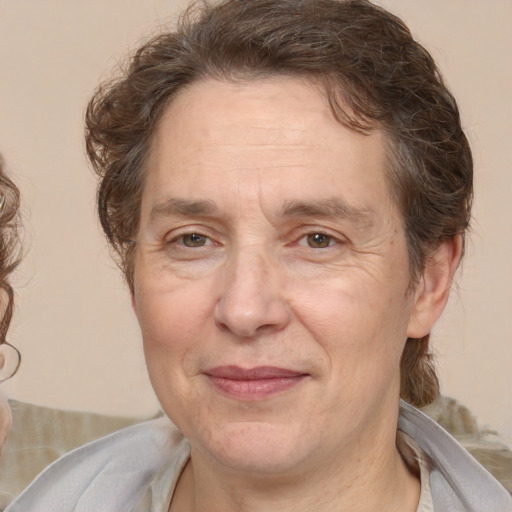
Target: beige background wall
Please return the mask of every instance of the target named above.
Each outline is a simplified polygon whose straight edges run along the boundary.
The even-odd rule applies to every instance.
[[[17,278],[18,306],[10,338],[23,352],[23,365],[18,375],[4,387],[12,397],[52,406],[145,416],[158,407],[146,377],[138,330],[130,308],[128,294],[107,252],[94,213],[94,180],[83,155],[82,130],[83,110],[94,86],[143,35],[168,21],[185,1],[163,0],[0,0],[0,148],[7,160],[9,170],[23,191],[27,255]],[[446,315],[434,333],[444,392],[467,404],[482,423],[498,430],[512,445],[512,174],[510,166],[512,103],[512,72],[510,67],[512,3],[508,0],[380,0],[382,4],[402,16],[419,39],[432,51],[460,103],[465,127],[473,144],[476,164],[476,193],[474,230],[463,272]]]

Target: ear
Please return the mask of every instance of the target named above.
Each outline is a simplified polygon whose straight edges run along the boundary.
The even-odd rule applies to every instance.
[[[417,286],[407,332],[408,338],[421,338],[430,333],[432,328],[444,310],[448,299],[454,275],[461,258],[463,242],[460,234],[442,243],[436,251],[434,255],[427,260],[424,271]]]

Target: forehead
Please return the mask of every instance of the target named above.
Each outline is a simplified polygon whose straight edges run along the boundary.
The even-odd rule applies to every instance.
[[[383,201],[387,195],[387,186],[385,178],[385,152],[382,132],[375,130],[369,135],[363,135],[349,130],[336,119],[322,88],[310,82],[294,78],[274,78],[236,83],[208,80],[195,83],[180,92],[165,110],[154,134],[148,161],[144,197],[151,196],[154,200],[172,190],[187,198],[204,198],[212,185],[224,184],[226,191],[234,187],[244,191],[288,201],[322,199],[341,193],[346,202],[362,208],[373,201]]]

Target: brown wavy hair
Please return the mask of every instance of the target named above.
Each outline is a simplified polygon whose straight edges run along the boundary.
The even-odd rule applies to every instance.
[[[401,212],[408,243],[412,286],[416,283],[429,257],[442,241],[466,232],[469,224],[472,195],[472,157],[468,142],[462,130],[458,108],[428,51],[414,40],[408,28],[399,18],[365,0],[226,0],[212,5],[206,2],[194,5],[181,17],[176,29],[156,36],[136,51],[119,77],[100,86],[88,105],[86,116],[86,150],[99,179],[97,202],[100,221],[129,286],[133,290],[133,267],[145,169],[151,138],[162,113],[178,92],[194,82],[209,78],[231,81],[243,81],[276,75],[298,77],[321,84],[339,122],[352,130],[367,134],[377,127],[386,134],[389,189]],[[401,397],[416,405],[426,405],[438,395],[439,387],[427,337],[407,340],[401,362]]]
[[[21,256],[21,246],[19,234],[19,230],[20,222],[19,217],[20,195],[18,188],[6,174],[4,171],[4,163],[0,154],[0,288],[1,292],[0,304],[3,315],[0,319],[0,344],[7,343],[6,338],[7,333],[12,317],[14,306],[14,294],[12,286],[10,282],[10,275],[20,262]],[[17,348],[10,346],[18,353],[18,367],[21,358]]]

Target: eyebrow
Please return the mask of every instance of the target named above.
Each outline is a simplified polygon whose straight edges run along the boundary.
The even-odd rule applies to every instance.
[[[327,218],[346,219],[355,223],[363,227],[370,227],[374,225],[375,213],[372,209],[358,208],[348,204],[340,198],[330,198],[325,200],[313,201],[285,201],[281,210],[281,216],[286,217],[292,217]],[[150,221],[162,216],[166,217],[179,216],[184,217],[198,215],[212,215],[218,213],[219,209],[213,200],[195,200],[179,198],[170,198],[152,207],[150,214]]]
[[[372,209],[358,208],[348,204],[340,198],[331,198],[323,200],[307,202],[297,201],[286,201],[282,210],[282,215],[286,217],[306,217],[346,219],[355,223],[363,227],[369,227],[373,226],[375,218],[375,213]]]
[[[150,220],[162,216],[166,217],[175,216],[206,215],[211,215],[218,211],[216,204],[210,200],[191,200],[179,198],[169,198],[163,202],[155,205],[151,210],[150,215]]]

